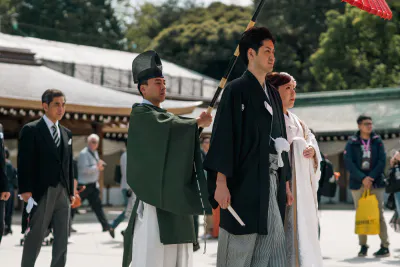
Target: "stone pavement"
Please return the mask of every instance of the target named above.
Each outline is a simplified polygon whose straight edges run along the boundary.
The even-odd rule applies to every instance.
[[[359,250],[357,237],[354,233],[354,211],[348,210],[321,210],[321,244],[325,267],[347,267],[356,266],[381,267],[400,266],[400,258],[395,256],[400,255],[400,234],[396,233],[389,227],[389,234],[391,241],[391,249],[392,257],[379,260],[370,256],[364,259],[360,259],[355,257]],[[102,233],[100,224],[97,222],[93,212],[88,214],[78,215],[74,227],[79,231],[72,236],[73,243],[69,245],[67,266],[72,267],[100,267],[121,266],[122,258],[122,237],[120,232],[127,224],[123,223],[116,232],[116,238],[112,239],[108,233]],[[4,237],[0,249],[0,266],[15,267],[19,267],[22,252],[22,248],[19,244],[20,237],[19,214],[15,216],[14,235]],[[203,254],[204,243],[201,244],[202,249],[194,254],[194,262],[193,267],[204,267],[215,266],[217,247],[217,240],[209,240],[207,243],[207,253]],[[51,247],[46,246],[42,248],[36,266],[39,267],[49,267],[51,258]],[[379,240],[378,236],[372,236],[369,240],[370,249],[369,254],[372,255],[379,247]],[[107,214],[109,219],[115,218],[118,213],[118,210],[107,209]],[[388,211],[385,215],[387,222],[394,212]]]

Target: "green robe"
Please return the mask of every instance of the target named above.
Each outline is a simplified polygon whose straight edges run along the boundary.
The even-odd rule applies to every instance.
[[[170,244],[191,243],[195,242],[193,215],[197,215],[211,212],[211,208],[208,202],[207,186],[202,165],[198,128],[196,120],[176,116],[163,109],[145,104],[135,104],[132,109],[128,134],[127,161],[127,181],[137,198],[124,238],[124,250],[123,267],[128,267],[131,261],[132,253],[132,242],[137,208],[139,200],[156,207],[160,234],[160,241],[164,244]]]

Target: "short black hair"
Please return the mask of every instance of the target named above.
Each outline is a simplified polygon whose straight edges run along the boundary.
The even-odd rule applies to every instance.
[[[247,55],[248,49],[252,48],[253,49],[258,53],[259,48],[263,45],[263,41],[267,40],[271,40],[275,45],[275,40],[270,31],[265,27],[252,27],[243,33],[240,40],[239,44],[239,48],[240,58],[242,59],[246,66],[248,65],[249,61]]]
[[[65,99],[66,101],[64,93],[62,91],[55,89],[48,89],[43,93],[42,98],[42,103],[45,103],[50,104],[56,96],[57,97],[64,97],[64,101]]]
[[[6,159],[9,159],[10,155],[9,150],[6,146],[4,149]]]
[[[357,119],[357,124],[359,125],[365,120],[371,120],[372,122],[372,118],[370,116],[364,115],[360,115]]]

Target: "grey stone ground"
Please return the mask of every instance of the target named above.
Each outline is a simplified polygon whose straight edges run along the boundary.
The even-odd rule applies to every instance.
[[[391,249],[392,257],[379,260],[370,256],[364,259],[360,259],[355,257],[358,252],[358,240],[354,232],[354,211],[348,210],[321,210],[321,223],[322,229],[321,246],[324,259],[324,266],[329,267],[356,266],[381,267],[400,266],[400,245],[400,234],[396,234],[389,226],[389,233],[391,241]],[[125,228],[126,223],[121,224],[120,229],[117,229],[115,239],[111,239],[108,233],[102,233],[100,224],[96,220],[94,214],[90,212],[86,214],[78,215],[74,227],[79,231],[71,237],[74,242],[68,246],[68,257],[67,266],[74,267],[100,267],[121,266],[122,258],[122,237],[119,231]],[[18,244],[21,237],[19,224],[20,220],[20,214],[15,215],[14,235],[4,237],[0,249],[0,266],[15,267],[19,266],[22,252],[22,247]],[[202,267],[215,266],[217,247],[217,240],[211,240],[207,242],[207,252],[203,255],[203,243],[201,250],[195,253],[194,258],[194,267]],[[51,247],[43,247],[39,256],[36,267],[47,267],[50,265],[51,253]],[[379,248],[379,240],[378,236],[372,236],[369,243],[371,248],[370,255]],[[107,215],[109,219],[115,218],[119,211],[112,208],[107,208]],[[394,212],[389,211],[384,215],[388,221]]]

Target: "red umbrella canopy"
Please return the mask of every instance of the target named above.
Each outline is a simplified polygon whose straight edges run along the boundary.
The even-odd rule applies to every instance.
[[[392,13],[388,5],[385,0],[343,0],[341,1],[346,2],[367,12],[371,14],[376,15],[384,19],[388,19],[388,20],[392,19]]]

